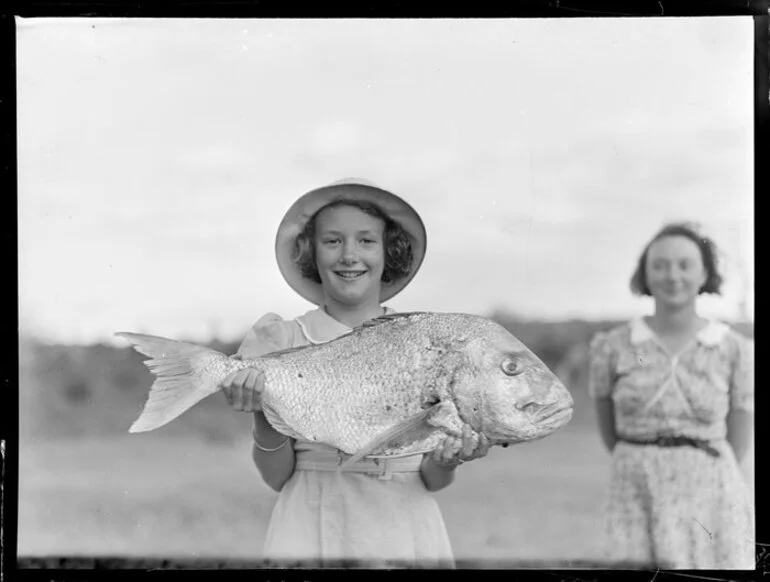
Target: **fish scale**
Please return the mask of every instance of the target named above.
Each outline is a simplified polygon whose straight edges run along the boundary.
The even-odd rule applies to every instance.
[[[413,317],[409,328],[404,328],[402,324],[381,330],[381,333],[366,332],[339,339],[337,345],[329,345],[315,353],[305,350],[288,353],[265,370],[266,380],[263,405],[275,414],[273,421],[287,432],[289,427],[295,436],[323,442],[333,441],[336,447],[348,452],[356,451],[365,446],[373,436],[422,410],[425,388],[436,384],[436,377],[441,371],[440,367],[404,368],[395,373],[385,365],[392,366],[409,348],[421,350],[426,338],[414,324],[419,318]],[[303,372],[303,378],[315,380],[303,382],[302,388],[298,385],[292,399],[285,399],[283,387],[294,375]],[[408,452],[408,450],[386,451],[382,454]],[[390,406],[394,414],[385,414],[385,406]],[[387,391],[381,389],[386,382],[390,386]],[[426,448],[418,443],[413,448]],[[345,354],[344,358],[339,357],[340,352]]]
[[[416,312],[387,315],[373,319],[332,341],[275,352],[257,358],[237,360],[201,346],[146,335],[126,333],[116,334],[131,341],[136,349],[152,358],[145,362],[157,376],[143,411],[130,430],[137,433],[162,426],[208,395],[217,392],[222,381],[234,370],[252,368],[264,373],[265,383],[260,402],[268,420],[278,432],[296,438],[328,444],[358,458],[365,456],[399,456],[432,450],[448,435],[459,435],[464,424],[469,424],[476,435],[484,433],[492,445],[532,440],[546,436],[570,420],[573,402],[570,394],[552,372],[521,342],[500,325],[485,318],[468,314]]]

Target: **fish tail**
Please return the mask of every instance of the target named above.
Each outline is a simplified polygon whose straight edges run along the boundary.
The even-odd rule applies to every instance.
[[[124,332],[114,334],[131,342],[135,350],[152,358],[143,362],[157,378],[151,388],[147,400],[139,417],[128,430],[132,433],[150,431],[166,424],[180,415],[206,397],[218,391],[220,382],[238,365],[221,352],[193,344],[149,335]]]

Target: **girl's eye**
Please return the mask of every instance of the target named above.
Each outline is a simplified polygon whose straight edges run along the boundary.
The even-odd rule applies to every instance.
[[[517,374],[521,372],[520,368],[515,361],[511,360],[506,360],[502,363],[501,367],[503,371],[506,375],[512,376]]]

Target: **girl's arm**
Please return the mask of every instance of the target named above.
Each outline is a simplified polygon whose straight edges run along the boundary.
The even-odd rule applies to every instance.
[[[270,426],[261,410],[260,400],[265,380],[263,375],[254,369],[248,368],[235,372],[223,381],[221,386],[228,402],[235,410],[253,413],[253,439],[251,457],[266,484],[276,491],[280,491],[293,472],[295,461],[293,446],[294,442],[276,431]],[[292,346],[292,341],[285,323],[279,315],[269,312],[257,321],[244,339],[233,358],[253,357]]]
[[[427,454],[423,456],[420,468],[420,475],[424,485],[428,491],[435,492],[440,490],[450,485],[455,480],[455,468],[459,463],[454,465],[446,464],[440,464],[433,460],[432,455]]]
[[[727,427],[727,439],[733,450],[738,461],[740,463],[751,446],[754,417],[754,357],[753,342],[739,337],[737,352],[733,364],[733,368],[730,379],[730,406],[726,421]]]
[[[444,441],[443,444],[432,452],[424,455],[420,467],[420,476],[427,490],[433,492],[441,490],[451,484],[455,477],[455,468],[464,462],[483,457],[487,455],[490,446],[487,437],[482,434],[475,440],[471,427],[465,424],[460,438],[448,436]]]
[[[615,417],[614,404],[612,397],[614,379],[613,364],[613,352],[608,332],[598,332],[591,340],[589,346],[588,393],[594,400],[598,426],[601,439],[608,450],[612,452],[618,440],[615,424]]]
[[[607,449],[612,452],[618,440],[615,425],[614,403],[610,397],[595,398],[595,406],[600,434],[602,440]]]
[[[251,368],[246,368],[232,373],[222,382],[221,387],[229,404],[236,410],[253,413],[253,431],[252,458],[265,483],[276,491],[280,491],[293,472],[295,463],[293,440],[272,428],[261,410],[260,398],[264,387],[264,375]]]
[[[737,461],[740,463],[750,447],[751,443],[753,420],[753,413],[746,410],[732,408],[728,414],[727,419],[727,439],[734,451]]]
[[[252,448],[252,458],[264,481],[275,491],[280,491],[293,472],[295,464],[295,455],[293,447],[293,440],[274,430],[269,424],[262,411],[255,411],[253,415],[254,423],[253,434],[254,442]]]

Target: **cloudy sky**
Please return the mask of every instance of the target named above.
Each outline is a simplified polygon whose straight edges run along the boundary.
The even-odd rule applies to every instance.
[[[702,314],[732,320],[744,309],[753,314],[753,26],[750,17],[727,18],[370,20],[18,19],[19,298],[21,331],[57,341],[88,342],[125,330],[196,339],[240,337],[259,316],[271,310],[289,319],[313,307],[288,289],[276,267],[272,248],[276,228],[288,206],[303,192],[345,177],[364,177],[404,197],[421,213],[428,229],[428,254],[419,276],[389,305],[400,310],[462,311],[483,314],[499,309],[538,319],[627,317],[651,311],[650,300],[631,296],[627,283],[642,245],[666,220],[697,219],[722,247],[727,283],[723,297],[702,300]]]

